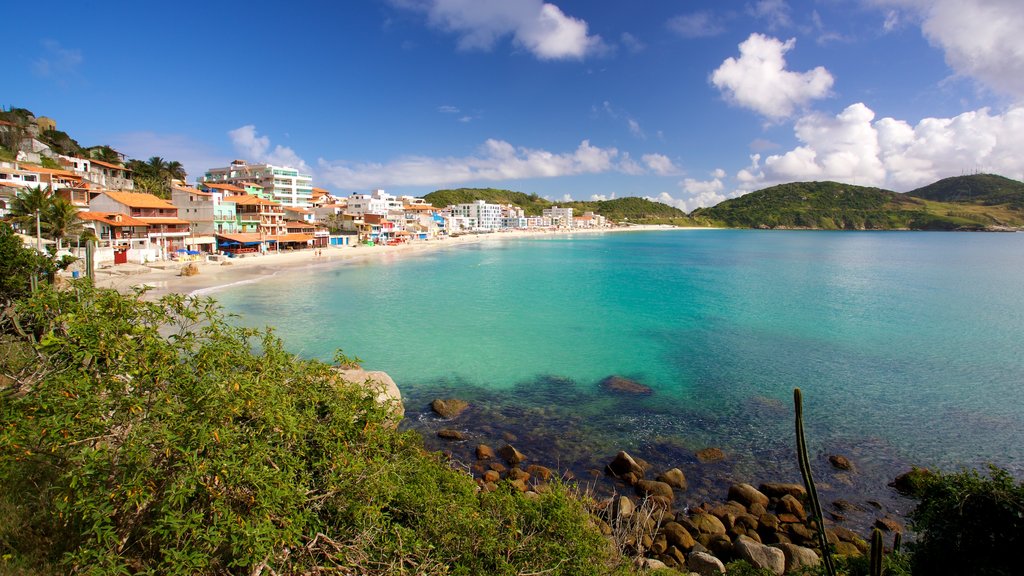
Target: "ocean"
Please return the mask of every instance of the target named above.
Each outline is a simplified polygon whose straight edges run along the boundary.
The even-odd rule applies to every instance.
[[[570,474],[599,493],[624,489],[606,479],[600,470],[620,449],[650,461],[656,469],[681,468],[691,483],[681,501],[688,505],[724,499],[728,482],[801,481],[794,448],[792,388],[803,389],[806,433],[822,500],[845,499],[858,504],[848,521],[857,527],[885,514],[902,517],[914,503],[896,495],[885,483],[914,464],[950,471],[994,463],[1024,477],[1024,234],[704,230],[562,235],[461,245],[415,254],[287,272],[214,294],[246,326],[272,325],[292,353],[330,361],[337,349],[361,358],[368,369],[388,371],[402,389],[408,414],[403,426],[423,433],[425,444],[471,465],[476,444],[512,444],[534,461]],[[430,412],[430,400],[457,396],[473,403],[469,411],[452,422],[442,421]],[[610,376],[626,377],[651,388],[652,394],[635,396],[606,391],[598,383]],[[435,437],[444,426],[462,429],[471,439],[455,443]],[[725,460],[701,463],[694,452],[709,446],[722,449]],[[827,463],[831,454],[846,455],[855,465],[853,471],[838,471]]]

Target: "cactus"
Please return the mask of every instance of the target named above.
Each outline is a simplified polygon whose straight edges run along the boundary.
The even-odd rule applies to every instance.
[[[872,532],[871,540],[870,555],[869,572],[870,576],[882,576],[882,570],[883,546],[881,531],[875,527]]]
[[[804,436],[802,409],[802,394],[800,388],[795,388],[794,393],[796,437],[798,458],[801,472],[811,505],[811,512],[814,521],[826,574],[830,576],[836,576],[835,568],[833,564],[824,527],[823,516],[811,473],[811,469]]]
[[[899,553],[900,551],[902,540],[902,535],[900,532],[896,532],[894,536],[893,545],[893,549],[892,549],[894,553]]]

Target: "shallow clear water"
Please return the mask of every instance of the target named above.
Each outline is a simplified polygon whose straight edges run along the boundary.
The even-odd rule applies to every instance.
[[[953,469],[992,462],[1024,475],[1024,234],[683,230],[551,237],[454,246],[423,254],[288,273],[215,294],[245,325],[274,325],[291,351],[329,361],[337,347],[361,357],[368,368],[387,370],[401,386],[408,410],[407,425],[424,431],[429,446],[445,448],[466,459],[478,441],[498,444],[510,437],[530,457],[585,475],[624,448],[662,467],[680,466],[691,479],[690,501],[724,496],[721,480],[800,480],[792,447],[792,388],[804,389],[808,439],[826,495],[876,500],[894,513],[907,506],[887,490],[884,482],[911,464]],[[475,407],[457,423],[441,423],[431,416],[427,404],[438,395],[472,399]],[[610,375],[628,376],[655,389],[649,397],[621,397],[602,391],[597,382]],[[442,445],[432,431],[453,424],[463,426],[474,438],[468,443]],[[729,455],[723,463],[699,464],[692,451],[709,446],[721,447]],[[837,473],[825,463],[831,453],[847,454],[858,466],[855,474]]]

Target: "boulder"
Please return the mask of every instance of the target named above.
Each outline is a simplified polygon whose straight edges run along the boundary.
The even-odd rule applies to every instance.
[[[483,479],[485,483],[497,483],[500,479],[500,475],[497,471],[489,470],[483,474]]]
[[[521,480],[527,482],[530,478],[530,474],[518,468],[512,468],[508,471],[507,478],[513,480]]]
[[[513,466],[516,466],[527,459],[526,456],[521,453],[511,445],[504,445],[498,452],[499,455]]]
[[[606,472],[613,477],[624,480],[628,484],[632,485],[644,477],[645,469],[637,460],[624,451],[620,451],[610,463],[606,467]]]
[[[640,480],[634,485],[637,495],[644,498],[657,497],[665,498],[670,502],[674,500],[674,494],[672,488],[667,483],[649,480]]]
[[[432,410],[444,419],[451,419],[457,417],[468,408],[469,404],[467,401],[456,399],[435,399],[431,404]]]
[[[394,380],[384,371],[367,371],[361,368],[335,368],[335,372],[340,376],[341,380],[355,384],[361,384],[365,387],[377,392],[376,400],[380,405],[389,407],[392,423],[396,426],[404,417],[404,409],[401,392]]]
[[[549,481],[552,475],[552,471],[547,467],[535,464],[527,465],[526,471],[530,476],[544,482]]]
[[[692,549],[696,543],[695,539],[692,536],[682,525],[676,522],[668,522],[663,526],[662,530],[666,537],[668,543],[672,546],[684,551],[688,551]]]
[[[769,505],[769,498],[751,485],[744,483],[731,485],[728,492],[728,499],[736,501],[745,506],[749,506],[755,503],[759,503],[764,506]]]
[[[688,556],[686,566],[690,571],[701,576],[719,576],[726,573],[725,567],[721,560],[712,555],[705,552],[693,552]]]
[[[716,517],[710,514],[701,512],[690,515],[690,521],[698,533],[710,535],[723,535],[727,532],[724,524]]]
[[[803,504],[792,495],[787,494],[781,498],[776,506],[776,510],[780,515],[785,514],[790,514],[797,518],[797,521],[804,521],[806,518],[806,512]]]
[[[770,498],[780,498],[785,495],[789,494],[799,499],[803,499],[806,495],[806,490],[804,486],[800,484],[790,483],[763,483],[759,486],[759,490]]]
[[[616,516],[623,519],[627,519],[631,517],[635,510],[635,505],[630,498],[623,496],[619,496],[614,502]]]
[[[725,454],[720,448],[710,447],[697,451],[695,455],[700,462],[705,463],[720,461],[725,458]]]
[[[884,531],[898,533],[903,533],[903,526],[897,521],[888,517],[884,517],[876,520],[874,526]]]
[[[836,469],[844,471],[849,471],[853,469],[853,465],[851,461],[846,457],[842,455],[830,455],[828,459],[832,466]]]
[[[444,439],[453,440],[465,440],[465,434],[458,430],[450,429],[447,428],[438,430],[437,436]]]
[[[786,568],[785,557],[783,551],[757,542],[746,536],[741,536],[736,539],[733,546],[734,554],[739,558],[747,561],[756,568],[768,570],[778,576],[784,574]]]
[[[520,492],[527,492],[528,488],[524,480],[518,479],[507,481],[515,488]]]
[[[649,395],[654,392],[651,388],[636,381],[621,376],[613,375],[602,379],[599,384],[601,388],[607,391],[617,393],[635,395]]]
[[[773,546],[783,551],[785,559],[785,571],[789,573],[808,568],[813,568],[819,565],[821,560],[815,551],[809,548],[787,543],[782,543]]]
[[[667,570],[668,566],[663,562],[659,560],[651,558],[641,558],[637,563],[640,568],[648,571],[663,570]]]
[[[476,449],[476,456],[478,460],[487,460],[494,459],[496,455],[493,449],[489,446],[484,444],[479,444]]]
[[[657,476],[656,480],[667,484],[673,488],[682,491],[686,491],[688,486],[687,480],[683,472],[677,468],[673,468]]]
[[[894,479],[889,485],[893,487],[899,492],[905,495],[914,495],[921,488],[923,483],[932,476],[932,472],[926,468],[920,468],[914,467],[909,471],[901,474]]]

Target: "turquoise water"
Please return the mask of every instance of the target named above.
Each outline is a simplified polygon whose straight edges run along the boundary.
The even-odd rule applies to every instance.
[[[215,294],[246,325],[274,324],[290,351],[328,361],[337,347],[362,358],[368,368],[387,370],[401,386],[409,415],[406,425],[424,432],[428,444],[467,458],[478,440],[498,444],[511,437],[527,455],[584,476],[623,448],[663,466],[681,466],[691,479],[693,499],[717,497],[721,480],[800,480],[792,448],[792,388],[803,388],[809,441],[825,493],[876,500],[895,511],[905,505],[888,493],[884,482],[910,464],[955,468],[994,462],[1021,476],[1024,471],[1024,234],[684,230],[548,237],[454,246],[426,253],[291,272]],[[472,399],[474,407],[461,422],[441,423],[426,408],[434,397],[451,395]],[[610,375],[628,376],[655,389],[649,397],[620,397],[602,391],[597,382]],[[471,442],[441,445],[432,432],[456,423],[474,436]],[[857,466],[857,474],[836,474],[824,461],[832,453],[848,454]],[[729,457],[717,464],[698,464],[692,451],[709,446],[721,447]]]

